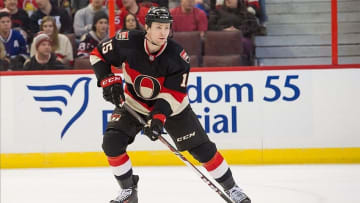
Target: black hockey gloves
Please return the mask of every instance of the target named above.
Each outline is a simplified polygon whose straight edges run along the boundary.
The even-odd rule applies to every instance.
[[[121,101],[125,101],[124,91],[123,88],[122,79],[120,76],[110,75],[110,76],[102,80],[101,80],[100,84],[102,88],[103,86],[103,97],[105,100],[110,102],[117,106],[119,106],[121,102]]]
[[[148,121],[147,125],[145,125],[144,130],[144,134],[148,136],[152,141],[156,141],[157,140],[159,135],[162,133],[164,125],[166,118],[166,116],[162,114],[155,114],[151,117],[153,118],[149,120]]]

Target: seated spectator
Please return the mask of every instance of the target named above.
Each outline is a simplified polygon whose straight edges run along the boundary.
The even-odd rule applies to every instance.
[[[200,9],[194,7],[196,1],[192,0],[181,0],[181,3],[179,7],[174,8],[170,10],[170,12],[173,17],[174,21],[172,27],[174,31],[174,32],[195,31],[200,31],[200,34],[202,38],[204,38],[205,32],[208,28],[208,21],[206,15],[206,13]]]
[[[104,39],[108,37],[108,17],[106,13],[102,11],[98,11],[95,15],[94,14],[92,30],[88,33],[83,35],[77,51],[77,57],[83,58],[87,58],[90,56],[90,52]]]
[[[253,40],[253,36],[259,32],[260,27],[254,15],[249,15],[248,7],[244,5],[242,0],[225,0],[223,5],[215,10],[210,11],[209,18],[209,30],[224,30],[226,31],[241,30],[244,36],[243,40],[244,50],[244,54],[248,61],[249,65],[253,64],[255,48]]]
[[[115,21],[116,30],[121,30],[123,26],[123,22],[127,13],[131,13],[135,15],[137,19],[137,20],[144,28],[145,22],[145,17],[149,9],[150,8],[142,6],[138,4],[137,4],[136,0],[123,0],[123,8],[121,8],[117,15],[119,15],[117,17],[121,20]]]
[[[27,41],[31,41],[34,33],[34,27],[31,20],[30,19],[27,12],[21,8],[18,8],[18,0],[4,0],[5,7],[9,10],[11,17],[12,24],[12,28],[17,28],[24,36]]]
[[[107,12],[107,10],[103,5],[104,0],[92,0],[91,4],[90,4],[86,7],[79,10],[75,13],[74,21],[74,25],[73,25],[76,37],[80,38],[83,35],[91,31],[93,26],[93,19],[96,12],[100,11]]]
[[[67,67],[59,61],[58,62],[56,55],[50,50],[52,49],[51,45],[51,41],[50,37],[46,34],[45,33],[41,33],[35,37],[33,43],[35,47],[36,51],[35,55],[33,56],[25,62],[24,66],[24,70],[47,70],[62,69],[66,69]]]
[[[123,24],[123,29],[121,31],[138,30],[144,30],[144,27],[141,25],[140,24],[137,20],[135,15],[130,13],[129,13],[125,16]]]
[[[7,58],[6,57],[6,51],[3,43],[1,41],[0,43],[0,71],[7,71],[9,67],[10,60]]]
[[[10,14],[11,13],[2,11],[1,13],[0,11],[0,41],[4,44],[7,55],[6,56],[6,60],[10,61],[10,66],[9,68],[14,70],[23,68],[23,63],[28,57],[28,47],[25,39],[21,33],[17,30],[11,28],[11,19]]]
[[[209,30],[233,30],[235,29],[243,31],[244,36],[251,37],[256,34],[259,29],[259,25],[254,15],[250,15],[246,5],[244,5],[242,0],[224,0],[224,4],[216,9],[211,11],[209,15]]]
[[[34,29],[37,33],[40,29],[41,20],[46,16],[51,16],[55,19],[56,23],[56,25],[60,33],[73,33],[72,25],[73,25],[71,17],[65,9],[61,8],[55,6],[50,3],[50,0],[36,0],[37,6],[38,6],[38,10],[32,14],[30,18],[33,22],[35,25]]]
[[[72,45],[69,39],[66,35],[58,33],[58,29],[57,29],[55,20],[53,17],[49,16],[45,16],[42,20],[40,27],[40,30],[49,36],[51,40],[51,44],[52,50],[56,55],[58,60],[64,64],[67,65],[72,65],[73,61],[73,50]],[[32,57],[35,54],[36,50],[35,43],[32,43],[30,53]]]

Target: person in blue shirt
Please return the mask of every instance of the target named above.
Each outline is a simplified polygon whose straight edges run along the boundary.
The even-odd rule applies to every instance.
[[[10,69],[22,69],[23,64],[24,62],[29,56],[28,46],[26,41],[24,37],[20,32],[20,31],[13,29],[11,29],[11,18],[10,13],[6,12],[7,11],[3,11],[1,12],[0,13],[0,41],[4,44],[7,55],[6,56],[10,61]]]

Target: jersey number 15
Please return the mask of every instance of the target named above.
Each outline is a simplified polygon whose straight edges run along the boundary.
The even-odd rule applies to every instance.
[[[103,42],[102,49],[103,54],[106,54],[107,52],[112,50],[113,48],[112,44],[112,40],[109,41],[104,43]]]

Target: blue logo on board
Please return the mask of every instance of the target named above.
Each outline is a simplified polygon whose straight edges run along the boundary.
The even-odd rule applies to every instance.
[[[76,88],[84,88],[83,95],[84,93],[82,104],[80,108],[70,119],[66,124],[62,130],[61,135],[62,139],[68,130],[74,123],[83,114],[86,109],[88,105],[89,97],[89,84],[92,78],[85,77],[81,77],[74,82],[71,86],[65,84],[51,85],[40,85],[42,86],[28,85],[27,87],[30,91],[34,91],[34,95],[42,95],[40,96],[33,96],[34,100],[40,104],[40,110],[43,112],[51,112],[56,113],[60,116],[62,116],[64,108],[63,110],[59,105],[61,102],[66,108],[68,105],[68,100],[72,98],[74,91],[75,93]],[[43,96],[45,91],[48,95]]]

